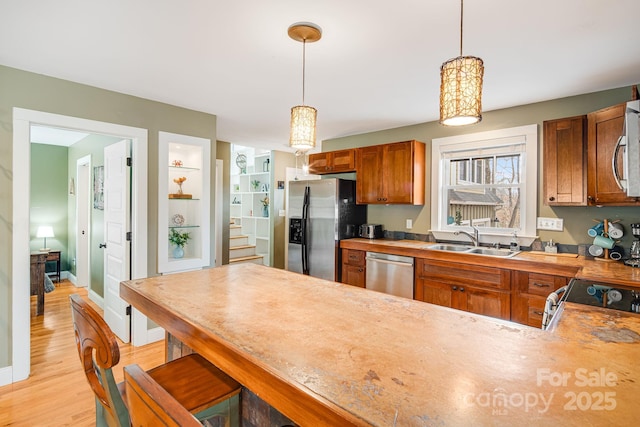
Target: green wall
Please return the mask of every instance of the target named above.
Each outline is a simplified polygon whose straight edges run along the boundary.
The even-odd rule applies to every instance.
[[[47,239],[47,247],[61,251],[61,271],[68,270],[68,240],[67,205],[68,179],[66,166],[68,151],[67,147],[38,144],[31,144],[30,207],[30,251],[36,251],[43,247],[43,239],[35,237],[39,225],[52,225],[55,237]],[[47,266],[47,272],[56,270],[51,262]]]
[[[158,222],[157,214],[158,210],[158,131],[164,131],[206,138],[212,140],[211,161],[213,165],[216,157],[216,116],[145,99],[6,67],[0,65],[0,302],[0,368],[11,366],[12,342],[12,289],[16,284],[11,283],[12,271],[12,211],[13,183],[12,176],[13,168],[20,165],[12,165],[13,147],[13,108],[17,107],[147,129],[148,133],[148,220],[147,224],[148,242],[148,271],[151,276],[157,271],[156,255]],[[216,177],[212,174],[212,189]],[[27,182],[24,191],[30,191]],[[66,169],[66,162],[60,168]],[[214,231],[212,214],[211,226]]]
[[[543,204],[542,150],[543,122],[547,120],[580,115],[623,102],[631,99],[631,87],[616,89],[493,111],[484,112],[482,121],[478,124],[464,127],[447,127],[440,125],[437,121],[322,141],[322,151],[328,151],[415,139],[427,143],[426,165],[427,169],[426,180],[427,195],[425,206],[396,206],[370,205],[368,209],[368,222],[384,224],[386,230],[397,231],[410,231],[405,228],[405,219],[413,219],[412,233],[427,234],[431,226],[431,177],[429,171],[431,164],[431,139],[533,124],[538,124],[538,193],[537,216],[564,218],[564,232],[558,232],[538,230],[539,239],[546,242],[550,239],[563,244],[587,244],[592,241],[585,232],[593,223],[593,218],[621,219],[623,224],[636,222],[640,222],[640,207],[548,207]],[[632,238],[627,232],[622,241],[624,247],[629,247]]]

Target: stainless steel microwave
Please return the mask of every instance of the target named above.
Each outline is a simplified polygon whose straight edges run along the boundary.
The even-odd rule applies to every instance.
[[[628,197],[640,197],[640,100],[635,100],[627,103],[625,112],[624,129],[624,133],[619,139],[615,148],[612,160],[612,166],[614,177],[619,187],[625,190]],[[619,173],[616,160],[620,149],[623,149],[623,175]]]

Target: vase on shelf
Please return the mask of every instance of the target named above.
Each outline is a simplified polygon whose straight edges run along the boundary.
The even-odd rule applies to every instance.
[[[173,257],[177,259],[182,258],[183,258],[184,254],[184,249],[180,246],[175,245],[173,252]]]
[[[268,206],[263,206],[263,217],[269,217],[269,210]]]

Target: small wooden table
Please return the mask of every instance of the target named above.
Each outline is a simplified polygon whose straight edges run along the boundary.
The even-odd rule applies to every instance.
[[[56,264],[56,273],[54,274],[49,275],[50,278],[55,278],[57,283],[58,282],[60,281],[61,269],[61,251],[59,250],[50,250],[47,255],[46,262],[55,262]]]
[[[36,310],[36,315],[42,315],[44,310],[44,284],[45,266],[48,254],[47,252],[32,252],[30,256],[30,295],[37,295]]]

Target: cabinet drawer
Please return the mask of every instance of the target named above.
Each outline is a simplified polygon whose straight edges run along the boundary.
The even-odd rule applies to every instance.
[[[539,295],[545,297],[558,288],[565,285],[568,280],[564,277],[556,276],[552,275],[535,273],[530,273],[528,276],[528,280],[526,290],[527,293],[535,295]]]
[[[451,284],[456,284],[464,286],[469,285],[480,287],[498,289],[510,289],[510,271],[502,269],[477,265],[472,265],[430,260],[418,260],[422,262],[417,262],[416,272],[417,276],[425,279],[442,281]]]
[[[357,250],[343,249],[343,257],[342,262],[349,265],[356,266],[365,266],[365,257],[366,253],[363,251]]]
[[[541,328],[544,309],[546,299],[539,297],[528,297],[528,308],[527,325],[532,327]]]

